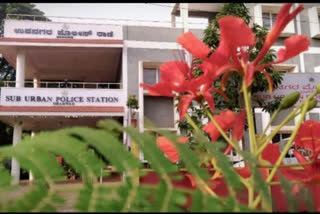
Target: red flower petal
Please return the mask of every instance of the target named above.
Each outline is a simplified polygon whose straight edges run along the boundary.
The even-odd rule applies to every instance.
[[[175,163],[179,160],[179,156],[177,152],[175,147],[172,142],[170,142],[167,138],[163,137],[158,137],[157,140],[157,144],[158,146],[166,155],[171,162]]]
[[[251,173],[248,166],[246,165],[245,167],[241,168],[237,168],[235,169],[240,176],[244,178],[247,178],[251,176]]]
[[[269,161],[270,163],[274,165],[278,159],[280,155],[279,149],[279,145],[277,144],[268,144],[261,154],[261,157],[265,160]]]
[[[173,143],[166,138],[167,137],[162,137],[162,136],[157,138],[157,145],[164,154],[165,152],[165,154],[171,162],[175,163],[179,160],[179,156],[177,151]],[[189,138],[187,137],[180,137],[178,140],[179,143],[186,143]]]
[[[220,27],[221,47],[227,47],[229,51],[235,52],[237,47],[244,46],[253,46],[255,43],[255,36],[252,31],[250,27],[248,26],[247,25],[243,19],[238,17],[232,16],[225,16],[227,17],[220,18],[218,22]]]
[[[280,10],[277,16],[276,21],[273,27],[270,32],[267,36],[263,46],[259,54],[254,61],[253,64],[256,65],[261,61],[270,48],[278,38],[283,30],[286,26],[297,14],[303,10],[303,6],[301,5],[297,8],[291,13],[290,14],[290,9],[293,4],[294,3],[286,3]]]
[[[190,137],[179,137],[178,140],[178,142],[184,144],[188,141]]]
[[[184,95],[180,97],[180,100],[178,104],[178,108],[180,115],[180,120],[184,119],[186,113],[188,109],[191,102],[195,97],[194,95]]]
[[[247,70],[245,74],[245,80],[247,87],[249,87],[253,81],[254,77],[254,74],[256,70],[254,69],[256,69],[254,64],[252,63],[247,66]]]
[[[268,82],[269,90],[270,93],[274,92],[273,91],[273,81],[269,73],[264,69],[260,72],[262,72],[264,74]]]
[[[211,110],[214,111],[215,107],[214,102],[214,100],[211,93],[210,94],[210,90],[206,90],[208,91],[203,92],[203,96],[204,98],[207,102]]]
[[[236,115],[236,118],[233,127],[232,135],[232,139],[237,139],[235,140],[240,141],[242,139],[244,132],[245,122],[246,112],[244,108],[241,112]]]
[[[218,115],[215,115],[214,118],[222,129],[224,131],[226,131],[231,128],[235,120],[235,116],[233,112],[231,110],[227,110],[222,112]],[[215,142],[218,138],[220,135],[220,133],[213,123],[212,121],[205,126],[204,125],[203,130],[209,134],[211,138],[211,141]]]
[[[195,36],[192,32],[188,32],[186,33],[185,33],[178,38],[178,43],[180,44],[189,52],[196,58],[205,60],[210,52],[211,51],[209,47]]]
[[[232,58],[233,60],[233,66],[240,66],[236,56],[236,51],[237,47],[244,46],[253,46],[255,42],[255,37],[251,29],[246,24],[244,20],[238,17],[232,16],[225,16],[227,17],[220,18],[218,22],[220,27],[220,35],[221,39],[218,47],[215,52],[212,53],[206,65],[205,66],[207,71],[217,72],[215,70],[219,69],[219,67],[224,66],[229,63],[229,59]]]
[[[221,87],[224,91],[226,88],[227,82],[229,78],[234,71],[228,71],[224,73],[221,80]]]
[[[305,163],[309,161],[303,156],[303,155],[298,152],[299,151],[294,150],[293,153],[299,163]],[[303,165],[303,168],[309,172],[312,172],[312,167],[309,165]]]
[[[308,48],[310,44],[310,42],[306,36],[302,35],[295,35],[297,36],[292,36],[285,40],[285,48],[281,48],[277,53],[278,58],[276,62],[273,64],[283,62],[295,56],[304,51],[308,50]]]
[[[224,92],[220,90],[215,88],[211,88],[210,91],[212,91],[216,93],[219,93],[222,97],[223,95],[223,97],[227,102],[229,100],[227,96]]]
[[[266,66],[268,66],[274,63],[270,63],[268,64],[264,64],[260,66],[254,66],[253,64],[249,64],[247,68],[247,73],[245,74],[246,84],[248,88],[252,83],[254,78],[254,76],[255,72],[260,71],[262,73],[263,73],[267,80],[268,81],[269,91],[271,94],[273,91],[273,81],[270,75],[264,68]]]
[[[295,138],[295,142],[296,146],[303,148],[308,148],[312,150],[314,149],[313,142],[312,126],[315,124],[315,121],[311,120],[307,120],[301,125],[297,134]]]
[[[228,153],[232,150],[232,146],[230,145],[228,145],[227,149],[223,152],[225,153],[223,154],[228,155]]]
[[[301,126],[295,138],[295,143],[298,147],[307,148],[311,149],[311,150],[313,154],[313,158],[317,158],[315,154],[317,154],[319,152],[320,148],[320,131],[319,133],[320,127],[320,122],[315,121],[311,120],[306,120]]]
[[[187,173],[185,175],[188,179],[190,182],[192,187],[195,187],[196,185],[196,180],[195,179],[191,174]]]
[[[167,62],[162,64],[159,68],[160,72],[161,70],[161,75],[160,80],[161,78],[161,82],[169,82],[174,85],[180,84],[185,81],[189,68],[187,64],[183,62],[177,61],[170,61],[172,62]]]
[[[155,96],[162,96],[173,97],[172,90],[169,84],[161,82],[154,85],[150,85],[142,83],[141,82],[140,86],[146,88],[150,94],[150,95]]]

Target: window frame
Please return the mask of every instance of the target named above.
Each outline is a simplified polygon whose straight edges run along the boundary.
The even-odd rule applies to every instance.
[[[254,19],[253,19],[255,23],[261,25],[259,26],[263,26],[263,13],[271,13],[278,14],[278,13],[281,8],[283,4],[267,3],[259,3],[254,6],[253,11],[254,15]],[[296,18],[294,20],[290,21],[280,35],[280,37],[288,37],[297,33],[296,31],[294,22]],[[293,8],[290,9],[293,10]]]
[[[310,30],[309,29],[310,35],[310,37],[316,39],[320,39],[320,7],[315,6],[308,9],[309,26]]]
[[[146,61],[141,61],[139,62],[140,66],[140,72],[139,72],[141,77],[139,79],[139,86],[141,82],[142,84],[143,82],[143,73],[145,69],[156,69],[157,71],[158,80],[160,81],[160,71],[159,69],[160,65],[164,62]],[[179,119],[179,115],[177,111],[175,105],[176,105],[176,101],[173,97],[173,110],[174,120],[173,127],[167,127],[157,128],[160,130],[175,131],[173,132],[179,133],[178,127],[176,121]],[[144,97],[147,96],[151,96],[146,89],[142,88],[142,93],[140,92],[138,93],[141,93],[140,96],[142,98],[142,102],[140,104],[139,102],[140,109],[140,113],[141,113],[143,118],[144,118]],[[145,131],[154,131],[154,129],[146,128],[144,126],[144,121],[142,120],[140,123],[142,128],[140,131],[144,132]]]

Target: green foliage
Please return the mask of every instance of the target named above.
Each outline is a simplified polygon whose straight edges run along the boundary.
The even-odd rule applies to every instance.
[[[242,18],[247,24],[251,22],[251,17],[247,8],[244,3],[225,3],[221,10],[211,22],[204,32],[203,41],[205,43],[212,49],[212,53],[218,46],[220,41],[220,37],[218,21],[222,17],[230,15],[236,16]],[[244,104],[242,96],[240,92],[241,81],[241,77],[237,72],[233,72],[227,82],[225,93],[228,98],[227,102],[220,94],[214,93],[214,98],[216,109],[229,109],[233,111],[238,111],[245,106]],[[266,37],[268,33],[267,29],[254,23],[251,31],[255,34],[256,42],[255,46],[251,49],[250,60],[253,60],[259,53],[264,43]],[[259,72],[255,72],[255,77],[250,89],[252,93],[263,92],[268,90],[268,82],[265,76]],[[273,81],[273,87],[276,88],[282,83],[282,74],[274,70],[272,66],[270,66],[265,68],[265,69],[270,75]],[[198,110],[192,103],[190,106],[190,114],[197,125],[202,123],[203,119],[205,116],[203,112]],[[278,100],[267,102],[261,100],[256,101],[265,111],[272,112],[278,107]],[[189,137],[193,131],[192,127],[185,121],[178,121],[178,127],[182,132],[186,132]],[[271,48],[262,60],[262,62],[273,62],[276,58],[276,51]],[[221,89],[221,75],[217,80],[213,82],[213,87]],[[201,70],[197,68],[193,71],[197,76],[202,74]],[[194,63],[201,63],[201,60],[195,59]]]
[[[44,13],[35,7],[35,5],[31,3],[0,3],[0,37],[2,37],[4,32],[4,20],[7,16],[7,14],[20,14],[35,15],[39,15],[38,20],[43,20],[50,21],[49,19],[45,18]],[[14,68],[8,62],[5,58],[1,56],[0,59],[0,86],[3,87],[3,81],[14,81],[16,77],[15,78],[16,73]],[[0,145],[5,145],[12,144],[12,135],[13,131],[12,127],[11,127],[0,121],[0,136],[1,140]],[[24,19],[34,19],[31,17],[24,17]],[[23,17],[14,17],[17,19],[21,19]]]
[[[138,101],[135,95],[129,95],[127,102],[127,104],[126,104],[128,108],[135,109],[139,109],[138,102]]]
[[[280,104],[281,100],[281,98],[277,97],[272,101],[268,102],[264,101],[266,100],[260,99],[256,101],[259,102],[260,106],[264,106],[263,109],[263,111],[268,112],[270,114],[271,114],[276,110],[277,110]]]
[[[306,206],[308,211],[314,212],[314,208],[313,201],[308,199],[310,196],[310,192],[304,187],[300,184],[294,184],[293,182],[286,180],[284,176],[280,173],[278,173],[280,181],[282,187],[282,191],[283,193],[286,197],[289,212],[298,212],[302,201]],[[295,188],[299,190],[299,193],[295,192]]]
[[[233,15],[244,19],[247,24],[250,22],[251,18],[248,10],[244,3],[225,3],[222,9],[212,21],[210,25],[204,32],[203,41],[211,47],[213,51],[218,47],[219,43],[219,31],[218,20],[224,16]],[[239,90],[241,82],[240,75],[234,74],[229,78],[226,88],[226,94],[230,101],[226,101],[220,96],[215,96],[215,99],[217,108],[222,109],[229,108],[227,109],[235,110],[241,108],[241,102],[239,102]],[[267,29],[254,23],[252,29],[252,30],[255,35],[256,39],[256,45],[252,48],[250,56],[250,60],[253,60],[259,53],[264,43],[264,41],[268,33]],[[254,80],[251,87],[251,90],[253,94],[257,92],[264,91],[268,91],[268,83],[264,75],[260,73],[256,72]],[[275,89],[282,82],[282,77],[280,73],[273,70],[271,66],[266,68],[266,70],[271,76],[273,80],[273,85]],[[273,62],[276,57],[275,51],[272,49],[270,49],[261,62],[265,63],[268,62]],[[220,88],[220,83],[221,79],[217,79],[213,84],[215,87]]]
[[[247,24],[249,23],[251,19],[248,8],[246,7],[244,3],[225,3],[222,9],[221,10],[212,21],[209,26],[205,29],[204,34],[203,41],[215,50],[218,46],[220,40],[218,20],[224,16],[233,15],[244,19]]]
[[[239,177],[231,163],[228,157],[221,152],[220,149],[224,147],[224,144],[218,143],[213,144],[210,142],[206,142],[206,145],[209,150],[209,153],[211,153],[213,158],[217,161],[215,163],[216,167],[219,171],[223,172],[225,176],[224,177],[229,187],[234,189],[235,190],[240,190],[244,187],[242,185]]]
[[[26,137],[16,146],[10,146],[0,147],[0,160],[12,157],[16,158],[24,169],[32,171],[35,179],[27,192],[20,196],[0,201],[0,212],[49,212],[53,211],[65,201],[58,193],[57,184],[64,179],[64,171],[57,161],[55,156],[62,156],[66,162],[79,174],[83,184],[79,190],[74,209],[81,212],[183,212],[187,211],[198,212],[231,212],[238,211],[243,212],[256,211],[239,202],[233,196],[223,197],[218,197],[208,194],[205,188],[210,188],[211,182],[207,182],[211,175],[201,165],[202,158],[194,154],[188,145],[177,142],[178,136],[167,131],[158,131],[158,133],[170,139],[178,150],[180,158],[184,163],[188,172],[195,179],[196,189],[188,189],[173,185],[173,181],[178,181],[184,177],[177,175],[179,168],[168,160],[156,145],[154,136],[147,133],[140,133],[138,129],[130,127],[122,127],[118,122],[111,120],[105,120],[98,123],[99,130],[85,127],[75,127],[49,132],[42,132],[32,138]],[[240,180],[240,175],[236,172],[227,156],[221,151],[222,143],[213,143],[208,141],[207,137],[198,132],[195,137],[208,159],[216,159],[214,169],[222,172],[229,190],[235,194],[241,194],[243,186]],[[159,183],[145,184],[136,182],[138,174],[136,170],[141,169],[141,163],[125,147],[116,136],[120,132],[126,132],[138,145],[153,170],[160,178]],[[256,165],[257,161],[247,153],[243,153],[244,160],[248,163],[254,179],[255,188],[266,200],[270,200],[270,195],[261,174]],[[108,160],[123,176],[123,181],[99,184],[98,180],[101,170],[105,165]],[[17,188],[10,187],[10,174],[3,166],[0,170],[0,198],[12,191],[16,192]],[[184,207],[188,200],[191,195],[191,205],[188,209]]]

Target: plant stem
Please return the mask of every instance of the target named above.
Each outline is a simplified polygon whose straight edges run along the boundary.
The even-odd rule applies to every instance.
[[[301,103],[279,124],[276,129],[271,132],[271,134],[261,140],[261,142],[264,142],[258,150],[256,156],[258,157],[264,149],[268,144],[269,142],[278,132],[287,122],[293,118],[293,116],[296,116],[297,111],[301,109],[304,105],[307,100],[308,100],[308,103],[310,99],[312,99],[316,94],[317,96],[317,92],[316,91],[311,94]]]
[[[185,115],[185,117],[190,124],[195,130],[199,132],[200,130],[198,126],[197,126],[193,120],[189,115],[187,112]]]
[[[220,126],[209,111],[208,110],[208,109],[203,106],[202,107],[205,111],[211,121],[215,126],[226,141],[234,148],[235,148],[236,151],[240,151],[240,149],[237,144],[234,143],[226,134],[222,129]]]
[[[248,204],[249,202],[248,206],[251,208],[253,208],[254,198],[254,190],[253,186],[249,185],[248,184],[247,190],[248,188]]]
[[[307,111],[307,108],[309,103],[309,99],[307,99],[307,100],[303,107],[301,116],[300,117],[297,125],[293,131],[293,132],[290,137],[286,145],[276,163],[274,168],[272,170],[268,178],[267,177],[267,182],[270,182],[272,179],[276,171],[279,167],[282,161],[290,148],[297,133],[300,127],[302,122],[303,122],[305,115]]]
[[[282,165],[280,165],[280,168],[286,168],[297,167],[301,167],[305,165],[310,165],[314,162],[309,161],[308,162],[296,164]],[[272,168],[275,166],[261,165],[257,165],[257,167],[262,168]]]
[[[280,108],[279,108],[275,110],[272,115],[267,125],[264,129],[261,135],[262,136],[264,136],[267,130],[277,115],[280,111]]]
[[[297,125],[293,131],[289,139],[282,152],[270,173],[270,174],[266,180],[268,183],[272,180],[276,172],[280,166],[285,156],[290,148],[297,133],[303,120],[304,120],[305,114],[306,114],[309,102],[309,96],[306,100],[306,101],[303,106],[302,112]],[[261,199],[262,198],[258,196],[254,202],[254,207],[256,207],[260,201]]]
[[[254,124],[253,118],[252,111],[250,96],[251,98],[250,93],[247,89],[245,81],[245,78],[243,78],[242,85],[243,94],[245,102],[246,112],[247,116],[249,133],[250,143],[250,149],[252,153],[255,153],[256,149],[256,142]]]
[[[293,115],[295,115],[295,114],[298,110],[298,108],[297,108],[289,114],[280,124],[281,125],[278,125],[276,129],[275,129],[270,133],[271,134],[261,140],[262,144],[259,148],[256,154],[256,157],[258,157],[269,143],[269,142],[279,131],[289,120],[291,120]]]
[[[211,190],[211,189],[202,179],[196,178],[196,182],[198,186],[199,186],[201,190],[205,192],[205,191],[209,193],[212,196],[216,198],[218,197],[215,192]],[[185,116],[187,120],[191,125],[197,132],[200,132],[200,130],[198,126],[197,126],[193,120],[189,115],[189,114],[186,113]]]

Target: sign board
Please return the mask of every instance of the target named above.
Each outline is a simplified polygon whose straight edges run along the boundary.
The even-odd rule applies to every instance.
[[[284,97],[289,94],[295,91],[301,92],[300,93],[300,100],[295,104],[298,104],[303,100],[309,95],[315,91],[316,89],[317,84],[320,83],[320,73],[289,73],[283,75],[283,79],[282,83],[274,91],[271,95],[269,92],[260,92],[254,95],[256,98],[260,98],[267,102],[273,101],[272,100],[276,97]],[[316,97],[318,101],[317,107],[320,107],[320,95]],[[255,104],[253,105],[257,106],[259,105]]]
[[[48,22],[41,21],[19,20],[5,20],[4,27],[4,37],[11,38],[21,38],[56,39],[92,39],[123,40],[122,26],[118,25],[91,24],[66,23]]]
[[[124,95],[124,91],[120,89],[72,89],[50,88],[11,88],[1,87],[1,94],[0,105],[5,106],[124,106],[125,104]]]

